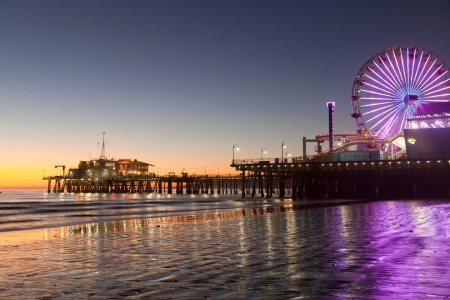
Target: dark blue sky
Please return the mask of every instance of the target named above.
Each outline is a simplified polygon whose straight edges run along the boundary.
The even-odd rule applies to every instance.
[[[231,158],[232,145],[237,142],[241,148],[238,158],[259,157],[261,147],[267,147],[269,157],[280,157],[280,143],[285,140],[292,155],[301,155],[302,136],[312,137],[328,130],[326,101],[336,101],[336,131],[353,131],[357,129],[351,116],[351,89],[355,75],[367,60],[381,50],[397,45],[417,45],[431,51],[449,64],[450,58],[449,19],[450,1],[70,1],[0,1],[0,97],[2,105],[0,138],[5,142],[3,151],[12,158],[27,157],[32,161],[47,159],[44,163],[72,163],[87,158],[87,151],[98,156],[96,143],[101,137],[102,129],[106,128],[109,150],[112,156],[138,158],[168,168],[177,169],[210,166],[227,166]]]

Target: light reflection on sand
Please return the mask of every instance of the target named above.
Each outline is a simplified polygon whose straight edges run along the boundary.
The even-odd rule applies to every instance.
[[[88,224],[48,229],[40,233],[45,235],[29,239],[25,242],[1,244],[0,253],[4,259],[0,263],[0,298],[60,298],[69,299],[92,298],[154,298],[158,299],[211,297],[227,299],[246,298],[280,298],[319,299],[353,298],[366,299],[402,299],[443,298],[450,295],[450,289],[447,282],[450,277],[450,203],[436,201],[388,201],[329,206],[290,202],[279,206],[215,212],[188,216],[160,217]]]
[[[6,233],[0,233],[0,245],[8,245],[24,243],[31,243],[40,240],[47,240],[61,238],[71,236],[89,236],[95,233],[99,233],[116,232],[120,230],[135,229],[145,227],[159,227],[173,224],[191,222],[206,222],[215,220],[235,218],[245,216],[252,216],[278,212],[285,212],[293,210],[293,203],[281,206],[256,208],[232,211],[225,211],[212,213],[208,213],[196,215],[174,216],[127,220],[96,223],[42,229],[28,230],[18,232]]]

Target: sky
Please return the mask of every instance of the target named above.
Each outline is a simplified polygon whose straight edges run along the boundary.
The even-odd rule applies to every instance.
[[[57,175],[61,171],[55,165],[77,166],[78,162],[99,156],[102,148],[96,143],[102,140],[102,131],[106,129],[106,153],[113,158],[133,158],[156,165],[153,170],[193,173],[195,167],[196,173],[221,174],[235,173],[230,167],[235,143],[241,149],[235,152],[235,159],[260,158],[262,146],[267,149],[266,158],[281,157],[281,142],[285,143],[292,156],[302,156],[302,140],[328,131],[327,101],[335,101],[335,131],[354,131],[358,129],[351,115],[351,90],[355,76],[367,60],[384,49],[399,45],[417,45],[430,51],[450,65],[450,17],[450,1],[260,1],[55,1],[0,1],[0,188],[21,188],[44,187],[43,175]],[[308,144],[308,154],[314,154],[313,144]]]

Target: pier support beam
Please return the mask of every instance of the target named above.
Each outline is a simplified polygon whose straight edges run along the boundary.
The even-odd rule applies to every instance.
[[[242,198],[245,198],[246,181],[246,180],[245,176],[246,178],[245,171],[246,173],[245,169],[242,174]]]

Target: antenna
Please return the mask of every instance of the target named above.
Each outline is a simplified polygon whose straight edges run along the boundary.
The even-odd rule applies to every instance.
[[[106,161],[107,157],[106,159],[105,148],[105,129],[103,129],[103,136],[102,147],[102,151],[101,155],[99,159],[105,159]],[[97,143],[100,144],[100,142]]]

